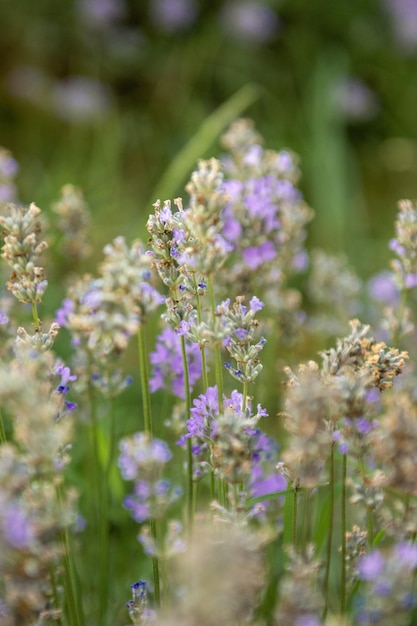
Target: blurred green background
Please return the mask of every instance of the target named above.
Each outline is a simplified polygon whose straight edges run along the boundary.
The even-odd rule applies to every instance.
[[[181,194],[187,174],[193,169],[196,156],[219,155],[218,134],[232,112],[253,117],[269,148],[289,147],[300,154],[305,198],[317,213],[311,228],[311,244],[331,250],[344,250],[360,274],[365,277],[385,266],[397,199],[417,196],[417,2],[408,0],[186,0],[0,0],[0,144],[10,149],[21,167],[18,178],[19,200],[34,201],[46,212],[67,181],[83,188],[93,214],[93,241],[99,258],[102,244],[119,234],[144,236],[144,224],[158,193],[170,197]],[[200,131],[205,119],[237,94],[229,110],[201,133],[201,139],[177,160],[181,174],[164,178],[166,171],[183,147]]]

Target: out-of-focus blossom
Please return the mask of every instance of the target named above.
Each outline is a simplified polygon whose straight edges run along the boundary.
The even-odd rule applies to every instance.
[[[335,84],[332,95],[333,99],[333,103],[338,113],[344,118],[349,121],[356,122],[365,122],[375,117],[379,110],[379,103],[376,95],[363,81],[356,77],[345,77],[339,79]]]
[[[83,21],[92,26],[100,28],[110,26],[125,16],[126,10],[125,0],[80,0],[78,3],[78,11]]]
[[[250,0],[236,0],[225,4],[221,17],[222,25],[227,34],[246,43],[268,43],[276,37],[279,29],[279,19],[276,13],[270,8],[261,2]]]
[[[5,205],[10,202],[16,202],[17,196],[17,189],[14,181],[19,169],[19,165],[12,155],[7,149],[0,147],[0,208],[3,204]]]
[[[417,51],[417,3],[413,0],[383,0],[383,3],[392,20],[393,31],[398,44],[405,52],[410,53]]]
[[[111,110],[112,105],[113,95],[110,87],[96,80],[83,76],[72,76],[56,83],[52,90],[51,103],[53,110],[57,116],[67,121],[77,123],[87,123],[105,115]]]
[[[398,304],[400,295],[398,287],[395,282],[393,274],[387,270],[379,273],[371,278],[368,283],[368,290],[372,298],[383,303],[393,305]]]
[[[169,33],[173,33],[187,29],[194,23],[197,15],[197,5],[195,0],[152,0],[149,4],[149,13],[151,21],[161,30]]]

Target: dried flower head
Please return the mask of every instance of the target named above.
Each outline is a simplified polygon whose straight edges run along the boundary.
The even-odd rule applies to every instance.
[[[76,262],[85,258],[90,255],[91,249],[86,241],[88,228],[90,221],[89,209],[81,190],[68,183],[61,188],[61,198],[51,207],[59,216],[58,227],[63,235],[63,239],[60,243],[60,248],[67,259],[72,263]]]
[[[40,241],[41,228],[38,218],[41,211],[33,202],[28,209],[20,208],[13,205],[9,205],[10,216],[0,216],[0,222],[4,235],[4,241],[2,257],[12,269],[10,279],[7,283],[7,287],[20,302],[35,304],[40,303],[47,284],[45,277],[44,269],[38,265],[40,255],[47,247],[46,241]]]
[[[175,594],[175,608],[171,608],[170,614],[162,615],[159,623],[164,626],[179,624],[190,626],[197,624],[204,626],[216,626],[221,623],[226,624],[241,623],[249,618],[252,614],[257,602],[257,597],[263,583],[262,563],[259,551],[259,540],[248,528],[231,524],[217,524],[201,521],[197,525],[186,551],[173,560],[172,569],[173,590]]]

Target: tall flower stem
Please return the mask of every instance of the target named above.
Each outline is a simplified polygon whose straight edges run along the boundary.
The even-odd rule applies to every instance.
[[[154,587],[154,599],[156,607],[160,607],[161,602],[160,583],[159,560],[155,554],[152,558],[153,581]],[[151,534],[155,544],[158,548],[158,542],[157,525],[155,519],[150,519],[150,524]]]
[[[0,444],[2,444],[6,443],[7,439],[5,430],[4,426],[3,415],[0,409]]]
[[[204,389],[207,389],[209,385],[208,378],[208,370],[207,365],[206,354],[204,345],[201,345],[200,348],[202,363],[202,373]],[[202,318],[201,302],[199,294],[196,297],[196,306],[197,310],[198,322],[202,323]]]
[[[217,388],[218,392],[219,408],[222,407],[223,399],[223,367],[221,353],[221,346],[217,341],[214,346],[215,354],[215,372]],[[208,277],[207,281],[210,303],[213,325],[214,327],[215,313],[215,299],[212,278]]]
[[[60,538],[62,549],[64,571],[65,575],[64,580],[66,606],[68,618],[68,623],[75,626],[84,626],[84,616],[82,604],[82,594],[79,592],[73,556],[73,550],[71,549],[70,540],[68,529],[63,529],[60,533]],[[62,498],[60,486],[57,486],[56,490],[57,498],[60,508],[62,505]]]
[[[297,540],[297,531],[298,503],[298,489],[295,485],[293,492],[293,504],[292,527],[292,542],[294,547],[296,546]]]
[[[193,470],[192,442],[191,438],[187,438],[187,515],[189,530],[191,530],[194,507]],[[185,337],[181,335],[181,347],[183,364],[184,380],[185,404],[185,411],[188,419],[190,415],[191,403],[191,397],[189,381],[189,376]]]
[[[368,547],[371,549],[373,548],[374,534],[374,525],[373,512],[370,506],[366,505],[367,530]],[[360,473],[361,473],[362,483],[365,484],[366,473],[365,468],[365,463],[363,458],[361,457],[359,461]]]
[[[342,536],[341,557],[342,561],[341,566],[342,579],[341,582],[341,614],[344,614],[346,607],[346,533],[347,529],[346,510],[346,500],[347,492],[346,488],[347,468],[347,457],[345,453],[342,458],[342,482],[341,505],[341,524]]]
[[[146,339],[143,324],[140,324],[138,332],[138,349],[142,397],[144,424],[144,429],[147,435],[152,439],[152,427],[151,406],[149,384],[149,374],[148,359],[146,347]]]
[[[326,555],[325,577],[324,584],[324,594],[325,600],[324,617],[326,616],[329,604],[329,582],[331,562],[333,541],[334,512],[335,500],[335,491],[334,493],[335,484],[334,449],[334,444],[332,443],[330,451],[330,455],[329,464],[330,468],[329,489],[330,503],[328,519],[328,537]]]
[[[40,320],[38,315],[36,303],[34,302],[31,303],[33,321],[34,327],[36,331],[40,330]]]
[[[94,518],[95,516],[94,525],[98,530],[97,553],[94,557],[97,559],[98,587],[98,614],[99,622],[104,624],[108,598],[108,557],[107,553],[108,549],[108,498],[106,480],[106,473],[100,458],[99,447],[99,442],[101,435],[98,421],[96,396],[92,385],[90,384],[89,392],[91,425],[91,441],[93,464],[93,470],[95,478],[93,483],[95,492],[90,499],[95,501]]]
[[[149,383],[148,356],[146,346],[146,339],[144,331],[144,325],[140,324],[138,332],[138,345],[141,385],[143,407],[144,423],[144,429],[149,439],[152,439],[152,424],[151,405]],[[159,560],[155,554],[152,558],[153,577],[155,606],[160,606],[160,583]],[[150,522],[151,534],[157,546],[157,525],[155,519],[151,518]]]

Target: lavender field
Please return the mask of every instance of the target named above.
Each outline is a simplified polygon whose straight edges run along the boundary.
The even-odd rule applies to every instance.
[[[0,124],[1,293],[0,300],[0,626],[122,626],[153,623],[162,626],[380,626],[417,624],[417,427],[416,358],[417,216],[415,123],[417,47],[417,12],[405,2],[344,3],[327,15],[307,2],[218,2],[209,7],[196,1],[154,2],[88,1],[63,3],[59,10],[48,0],[21,13],[6,0],[4,13]],[[16,38],[30,25],[27,37],[19,48]]]

